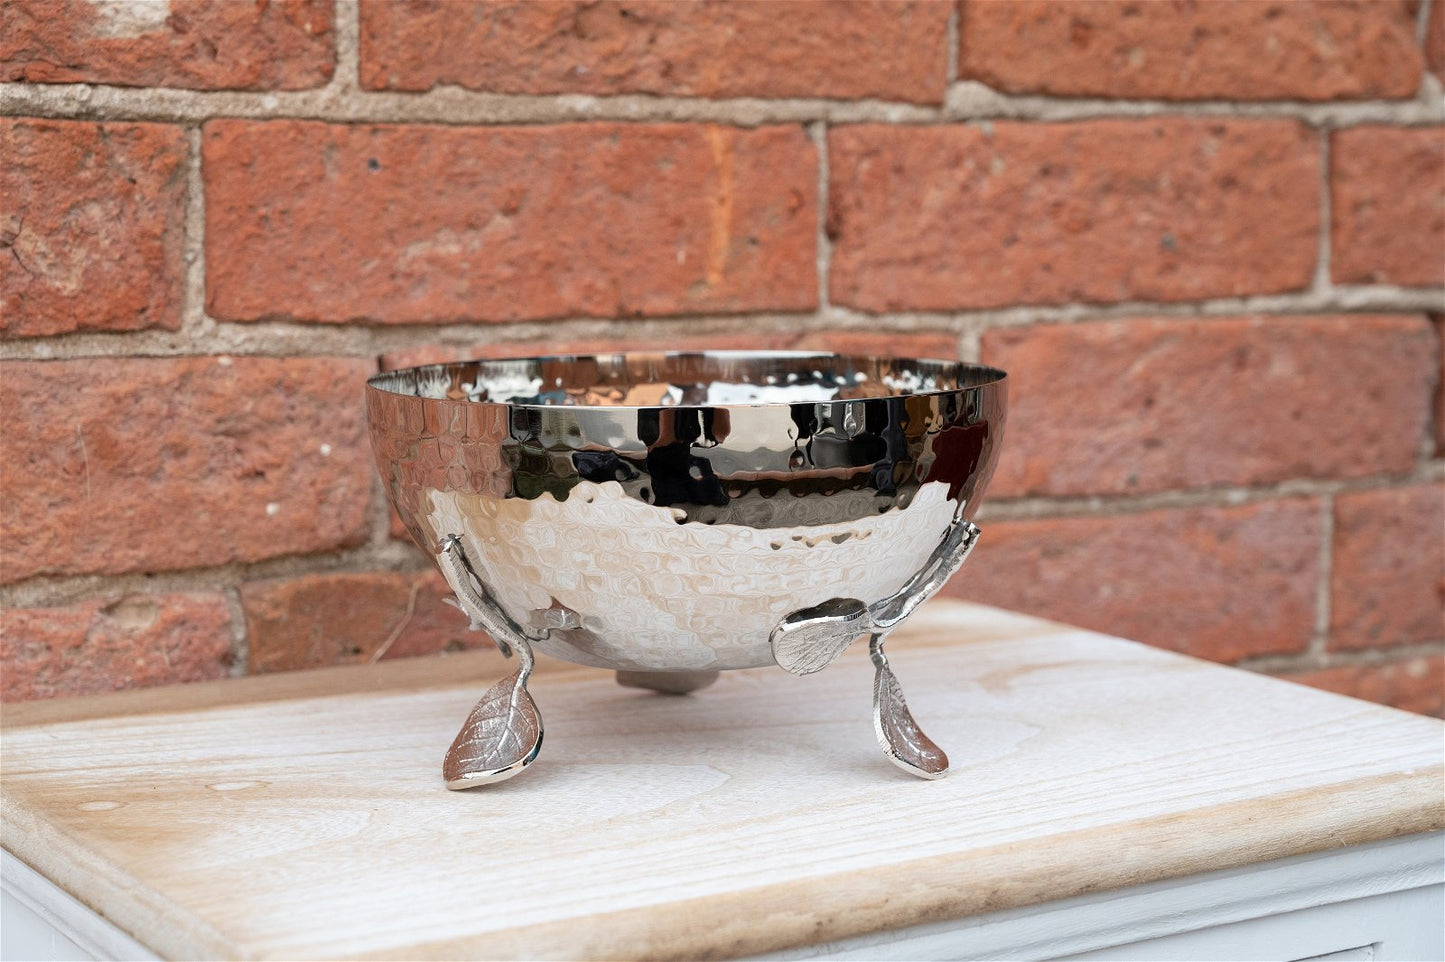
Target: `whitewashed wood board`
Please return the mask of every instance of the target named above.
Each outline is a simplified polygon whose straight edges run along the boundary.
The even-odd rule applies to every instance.
[[[1445,826],[1441,722],[994,609],[935,601],[889,647],[919,722],[950,754],[954,771],[941,782],[918,781],[896,770],[875,746],[871,723],[871,667],[861,647],[821,674],[797,679],[775,669],[726,673],[716,686],[687,697],[660,696],[616,686],[609,673],[563,667],[539,671],[532,686],[548,728],[540,760],[520,778],[476,792],[446,792],[439,774],[441,755],[483,687],[508,669],[499,655],[482,653],[5,709],[2,743],[4,847],[163,956],[245,958],[366,957],[720,957],[761,953],[1434,829]]]

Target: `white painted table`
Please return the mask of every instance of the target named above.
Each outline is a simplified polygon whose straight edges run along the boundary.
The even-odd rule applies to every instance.
[[[871,667],[861,646],[822,674],[798,679],[777,670],[728,673],[711,689],[679,698],[622,689],[605,673],[552,664],[532,681],[548,732],[540,762],[518,779],[467,794],[443,790],[438,763],[456,728],[487,683],[507,670],[498,654],[480,653],[7,707],[2,722],[5,958],[559,957],[1441,959],[1444,745],[1442,723],[1083,631],[975,606],[935,601],[892,641],[889,653],[922,726],[951,754],[953,773],[934,783],[900,774],[876,749],[870,724]]]

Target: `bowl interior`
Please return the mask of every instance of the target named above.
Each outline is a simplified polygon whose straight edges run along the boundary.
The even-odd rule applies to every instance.
[[[656,406],[715,406],[823,402],[924,395],[991,384],[1004,378],[1003,372],[982,366],[949,361],[793,352],[701,352],[693,353],[637,353],[540,357],[433,365],[384,373],[370,381],[379,390],[413,397],[536,406],[647,407]]]

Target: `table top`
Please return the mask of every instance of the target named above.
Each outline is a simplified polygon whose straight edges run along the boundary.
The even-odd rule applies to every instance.
[[[996,609],[935,600],[891,639],[888,653],[921,726],[951,755],[952,773],[941,781],[916,780],[894,768],[874,743],[870,667],[863,644],[822,673],[798,679],[774,668],[727,673],[710,689],[674,697],[618,687],[609,673],[544,662],[530,685],[547,725],[540,760],[515,780],[465,793],[444,790],[440,759],[476,698],[511,666],[492,651],[5,707],[3,846],[162,955],[176,957],[720,957],[760,953],[1445,827],[1441,722]]]

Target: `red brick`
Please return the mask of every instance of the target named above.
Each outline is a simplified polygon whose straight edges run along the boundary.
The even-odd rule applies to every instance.
[[[1007,92],[1093,97],[1186,100],[1311,100],[1409,98],[1416,93],[1423,68],[1411,4],[1405,0],[1336,3],[1299,0],[1209,0],[1205,2],[1119,2],[1115,0],[1012,0],[1008,3],[961,0],[960,11],[959,75]]]
[[[382,657],[387,659],[492,645],[484,634],[470,631],[466,616],[441,600],[452,595],[441,576],[435,570],[411,574],[382,572],[316,575],[248,583],[241,588],[252,672],[264,672],[372,661],[379,650],[390,641]]]
[[[992,496],[1122,494],[1226,484],[1258,484],[1304,477],[1337,478],[1406,471],[1414,465],[1429,422],[1437,354],[1436,335],[1425,318],[1354,316],[1111,321],[990,330],[984,334],[982,358],[1009,372],[1011,381],[1008,435],[991,489]]]
[[[331,0],[266,0],[262,3],[233,0],[170,0],[169,4],[155,2],[101,3],[90,0],[4,0],[0,9],[5,28],[0,34],[0,80],[46,83],[92,83],[196,89],[300,89],[320,86],[330,79],[335,65]]]
[[[183,281],[186,140],[180,128],[157,124],[97,123],[23,119],[0,119],[0,199],[0,245],[7,249],[0,258],[0,337],[44,336],[83,330],[175,329],[180,325]]]
[[[1335,502],[1334,515],[1330,645],[1331,649],[1375,647],[1445,639],[1445,485],[1426,484],[1340,495]]]
[[[1292,681],[1413,712],[1437,716],[1445,715],[1445,655],[1427,655],[1379,664],[1344,666],[1288,674],[1284,676]]]
[[[602,95],[632,93],[710,97],[788,97],[871,98],[938,103],[945,92],[948,5],[934,2],[827,2],[707,3],[648,0],[617,2],[400,3],[389,0],[362,0],[360,36],[361,86],[371,89],[426,90],[441,84],[516,94],[583,93]]]
[[[829,134],[830,190],[829,234],[835,239],[829,284],[833,302],[871,311],[994,307],[1019,303],[1107,302],[1134,299],[1171,301],[1296,290],[1309,285],[1318,253],[1320,164],[1318,136],[1297,122],[1171,118],[1050,124],[1016,123],[932,127],[858,126],[837,128]]]
[[[814,148],[800,126],[744,130],[712,126],[602,124],[476,128],[326,125],[322,123],[215,121],[204,129],[209,301],[213,315],[230,321],[284,316],[309,321],[429,322],[807,309],[815,305],[816,161]]]
[[[0,583],[36,576],[166,570],[328,550],[364,540],[373,470],[363,424],[361,384],[373,366],[357,359],[187,358],[15,361],[0,363],[0,408],[18,414],[0,423],[5,455],[0,461],[0,541],[5,547]]]
[[[0,612],[0,666],[0,700],[17,701],[225,677],[231,665],[230,618],[225,597],[212,593],[158,595],[138,594],[58,608],[13,608]]]
[[[945,591],[950,595],[1031,613],[1225,663],[1252,655],[1293,653],[1305,649],[1313,631],[1320,532],[1320,507],[1315,499],[1292,499],[1234,507],[1155,511],[1121,516],[986,522],[975,555]]]
[[[1356,127],[1331,134],[1331,274],[1337,283],[1389,283],[1405,285],[1445,285],[1445,128]]]

